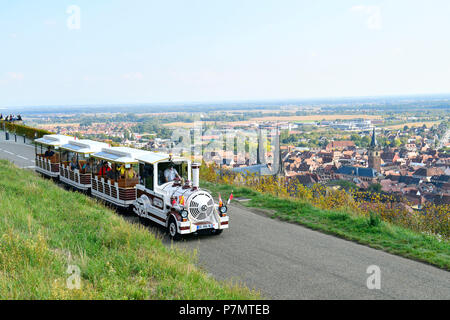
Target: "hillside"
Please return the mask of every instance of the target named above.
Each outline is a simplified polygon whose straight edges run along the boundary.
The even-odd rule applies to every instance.
[[[179,250],[166,248],[153,234],[141,226],[128,223],[119,215],[90,198],[78,193],[65,191],[50,181],[41,178],[29,171],[19,169],[8,162],[1,160],[0,166],[0,296],[4,299],[240,299],[259,298],[257,294],[243,287],[227,283],[217,282],[196,267],[194,258]],[[68,269],[80,269],[81,288],[70,290],[67,285]]]

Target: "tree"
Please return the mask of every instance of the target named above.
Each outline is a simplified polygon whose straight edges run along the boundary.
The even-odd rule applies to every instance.
[[[281,130],[280,135],[280,140],[283,141],[284,141],[290,138],[289,133],[289,131],[287,130]]]
[[[368,191],[376,193],[381,193],[382,189],[382,188],[381,184],[377,183],[373,184],[369,186]]]
[[[333,182],[333,184],[340,186],[342,188],[347,191],[352,190],[350,189],[356,190],[358,189],[357,185],[354,183],[350,181],[344,180],[338,180]]]
[[[371,138],[368,136],[364,136],[361,140],[361,146],[363,147],[367,147],[369,146],[371,142]]]

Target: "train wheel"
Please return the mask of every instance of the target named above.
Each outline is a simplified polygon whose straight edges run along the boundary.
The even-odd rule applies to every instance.
[[[143,217],[139,216],[139,220],[142,225],[147,226],[151,223],[150,222],[148,218]]]
[[[180,239],[180,235],[177,230],[177,225],[175,220],[172,216],[169,221],[168,230],[169,236],[174,240],[178,240]]]

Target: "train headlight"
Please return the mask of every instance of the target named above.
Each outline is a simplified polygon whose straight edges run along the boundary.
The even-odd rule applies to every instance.
[[[182,217],[182,218],[186,219],[188,216],[188,212],[186,210],[182,210],[180,213]]]
[[[219,210],[221,214],[226,214],[227,212],[227,207],[226,206],[223,206],[219,207]]]

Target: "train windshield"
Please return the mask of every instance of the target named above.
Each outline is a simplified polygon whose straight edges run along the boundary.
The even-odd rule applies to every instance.
[[[158,184],[161,185],[174,180],[178,179],[182,179],[187,180],[188,178],[188,161],[180,161],[178,162],[162,162],[158,163]]]

